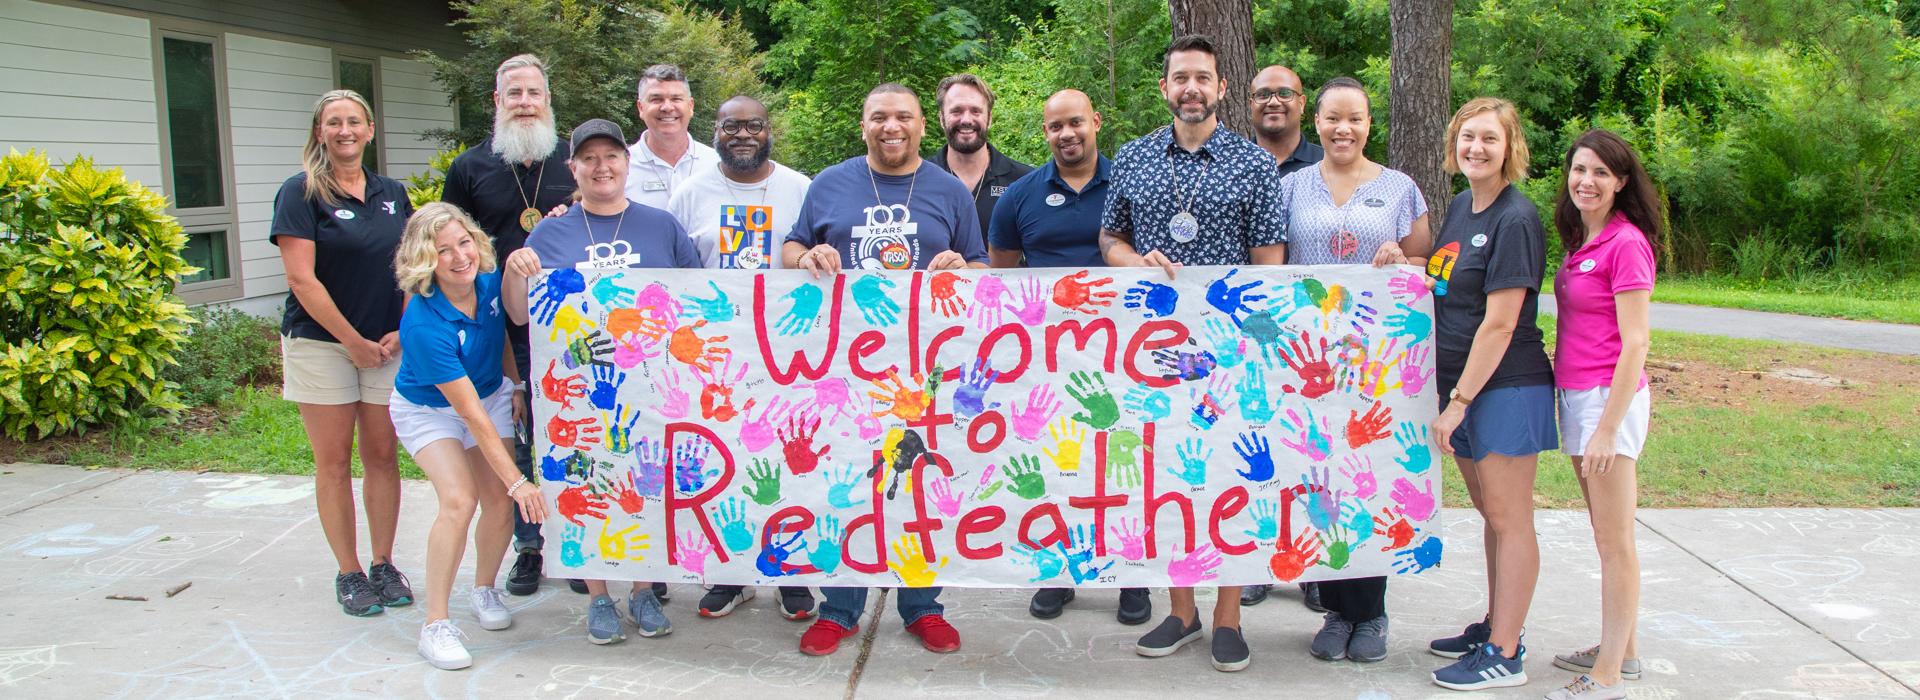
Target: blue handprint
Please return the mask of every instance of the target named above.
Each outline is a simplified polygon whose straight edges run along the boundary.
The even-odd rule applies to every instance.
[[[623,286],[619,283],[619,279],[623,277],[625,273],[617,272],[611,275],[600,277],[593,286],[593,295],[601,306],[609,308],[626,306],[632,304],[636,298],[636,294],[633,290]]]
[[[638,469],[633,476],[635,490],[644,496],[661,496],[664,492],[666,481],[666,453],[664,445],[644,436],[637,444],[635,451]]]
[[[609,364],[605,365],[596,364],[591,368],[595,384],[589,396],[589,400],[594,407],[603,410],[612,410],[616,407],[618,389],[627,380],[626,373]]]
[[[1409,337],[1409,345],[1425,340],[1431,334],[1433,323],[1431,316],[1413,309],[1405,303],[1396,303],[1396,307],[1404,312],[1390,317],[1382,325],[1390,331],[1389,337]]]
[[[1231,285],[1230,280],[1240,269],[1234,268],[1225,275],[1209,284],[1206,297],[1209,304],[1232,318],[1237,326],[1242,324],[1244,314],[1251,314],[1254,310],[1248,304],[1268,298],[1263,294],[1249,294],[1263,283],[1257,280],[1236,287]]]
[[[1219,367],[1230,368],[1237,366],[1245,359],[1245,338],[1238,328],[1229,327],[1227,323],[1218,317],[1209,317],[1204,325],[1207,337],[1214,348],[1213,354]]]
[[[828,470],[828,498],[829,504],[838,509],[850,508],[867,502],[864,495],[857,501],[851,500],[851,494],[862,481],[854,466],[848,465],[839,473]]]
[[[1142,383],[1131,388],[1125,396],[1126,408],[1141,414],[1142,422],[1158,422],[1167,418],[1171,412],[1171,399],[1165,392],[1151,388]]]
[[[984,400],[985,393],[999,376],[1000,372],[988,366],[986,356],[978,357],[970,370],[962,369],[961,383],[955,388],[954,401],[954,414],[962,418],[968,418],[983,413],[990,408],[997,407],[998,403],[987,405]]]
[[[1422,572],[1439,564],[1443,554],[1443,545],[1440,538],[1429,536],[1411,551],[1402,551],[1396,557],[1397,573],[1417,573]]]
[[[809,562],[824,573],[834,573],[841,564],[843,529],[837,516],[829,514],[821,517],[815,528],[816,547],[809,552]]]
[[[540,294],[532,308],[532,315],[542,324],[551,324],[555,316],[568,297],[587,289],[583,275],[576,270],[569,268],[560,268],[552,271],[530,290],[530,294]]]
[[[710,279],[708,283],[714,294],[713,298],[704,298],[689,294],[682,295],[681,299],[690,310],[689,315],[717,324],[731,321],[735,315],[735,307],[726,293]]]
[[[1255,483],[1265,482],[1274,478],[1275,468],[1268,439],[1256,432],[1251,431],[1241,434],[1233,447],[1249,467],[1245,470],[1235,470],[1239,475]]]
[[[1013,556],[1023,560],[1035,568],[1037,574],[1029,581],[1035,583],[1050,580],[1058,576],[1066,568],[1066,561],[1062,556],[1051,549],[1035,549],[1023,543],[1015,543],[1012,548]]]
[[[1214,449],[1205,445],[1198,437],[1191,437],[1179,444],[1176,449],[1176,454],[1182,464],[1182,470],[1175,475],[1191,486],[1203,486],[1206,479],[1206,463],[1213,457]]]
[[[746,503],[737,497],[733,497],[722,503],[715,511],[715,522],[720,526],[723,543],[729,551],[737,555],[745,552],[753,547],[756,528],[746,521]]]
[[[550,450],[547,454],[543,455],[541,461],[541,476],[543,481],[554,482],[560,482],[567,481],[570,469],[578,457],[578,452],[563,458],[556,459]]]
[[[777,332],[783,336],[803,335],[811,331],[819,313],[823,298],[823,293],[820,288],[811,284],[801,284],[781,298],[791,300],[792,304],[787,311],[777,322]]]
[[[1177,307],[1178,293],[1173,287],[1149,281],[1140,281],[1127,290],[1124,300],[1127,308],[1143,309],[1143,315],[1149,318],[1169,316]]]
[[[1239,404],[1242,415],[1249,424],[1256,425],[1267,423],[1274,417],[1275,410],[1268,398],[1269,391],[1264,376],[1264,369],[1262,365],[1250,362],[1246,366],[1245,374],[1236,387],[1239,394]]]
[[[705,486],[707,477],[717,476],[718,470],[702,471],[712,446],[706,440],[696,439],[677,446],[674,451],[675,475],[676,486],[683,493],[695,493]]]
[[[1116,562],[1112,560],[1107,561],[1103,567],[1094,564],[1094,544],[1087,531],[1087,526],[1083,524],[1075,526],[1071,533],[1071,546],[1067,554],[1068,570],[1077,585],[1096,579],[1103,573],[1114,566]]]
[[[774,543],[771,536],[756,558],[756,567],[764,575],[771,577],[778,577],[792,574],[791,567],[785,561],[792,553],[793,549],[805,549],[804,542],[795,547],[802,534],[796,530],[785,542]]]
[[[886,290],[896,287],[897,283],[890,278],[879,274],[869,274],[854,282],[852,289],[853,299],[868,324],[878,326],[890,326],[897,322],[901,307],[888,296]]]
[[[561,548],[561,560],[564,566],[579,567],[584,565],[587,559],[582,544],[587,536],[584,526],[568,523],[563,530]]]

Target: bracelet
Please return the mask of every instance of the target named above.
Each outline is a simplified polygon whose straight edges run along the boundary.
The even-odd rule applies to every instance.
[[[529,483],[529,480],[523,476],[507,488],[507,493],[511,498],[515,493],[519,486]]]
[[[526,392],[528,389],[528,383],[525,381],[519,381],[512,384],[513,390],[517,392]]]

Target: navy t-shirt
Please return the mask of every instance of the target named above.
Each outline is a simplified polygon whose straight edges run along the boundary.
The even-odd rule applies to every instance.
[[[406,309],[399,330],[402,347],[401,364],[394,381],[395,390],[408,401],[418,405],[445,408],[451,405],[436,385],[466,377],[472,382],[477,393],[482,398],[492,395],[501,386],[505,320],[500,304],[500,272],[482,273],[475,279],[475,315],[469,316],[452,305],[435,282],[431,294],[418,297]]]
[[[960,180],[923,158],[916,174],[900,176],[875,173],[868,167],[865,156],[857,156],[825,169],[813,180],[793,229],[784,240],[812,247],[828,243],[841,252],[844,269],[924,269],[940,251],[957,251],[969,262],[986,263],[987,257],[974,199]]]
[[[1434,278],[1436,363],[1440,394],[1445,397],[1459,381],[1477,330],[1486,316],[1487,296],[1494,291],[1523,287],[1525,297],[1514,332],[1502,360],[1481,391],[1508,386],[1548,385],[1555,380],[1537,321],[1537,301],[1545,267],[1545,233],[1535,205],[1516,187],[1509,184],[1483,212],[1472,212],[1472,190],[1463,191],[1450,203],[1441,234],[1428,261],[1428,274]]]
[[[364,169],[366,181],[363,200],[344,196],[333,206],[305,195],[307,175],[303,172],[286,179],[276,196],[269,240],[278,246],[281,235],[312,240],[315,247],[314,274],[344,318],[364,339],[376,341],[398,328],[404,299],[392,272],[395,252],[412,208],[405,187],[399,182]],[[295,295],[288,294],[280,332],[286,336],[330,342],[340,342],[307,313]]]
[[[1075,267],[1106,266],[1098,245],[1100,219],[1106,204],[1112,162],[1102,154],[1098,159],[1095,173],[1079,192],[1074,191],[1059,174],[1057,163],[1052,160],[1010,185],[994,209],[987,237],[994,249],[1023,251],[1027,267]]]
[[[576,204],[563,216],[544,219],[527,238],[526,246],[538,254],[542,267],[548,269],[579,267],[591,259],[630,254],[636,256],[625,267],[656,268],[703,268],[698,251],[680,223],[666,211],[627,200],[626,213],[607,216],[588,214],[584,205]]]

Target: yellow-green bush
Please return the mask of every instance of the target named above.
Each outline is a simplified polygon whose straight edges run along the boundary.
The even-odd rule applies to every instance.
[[[165,213],[165,199],[115,170],[97,170],[88,158],[76,158],[64,169],[53,169],[43,154],[10,152],[0,163],[0,309],[0,429],[13,438],[44,437],[120,420],[180,410],[174,386],[161,375],[185,339],[191,316],[172,292],[182,276],[197,271],[180,256],[187,239],[175,219]]]

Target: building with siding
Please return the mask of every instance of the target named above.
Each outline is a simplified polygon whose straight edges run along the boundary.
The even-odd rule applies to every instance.
[[[276,314],[288,288],[276,248],[267,240],[274,196],[283,180],[300,169],[300,156],[315,99],[326,90],[345,87],[361,92],[375,105],[376,139],[366,158],[377,172],[401,179],[425,169],[438,144],[421,137],[427,129],[453,127],[456,113],[423,64],[408,57],[416,48],[457,55],[465,47],[447,3],[410,0],[110,0],[101,2],[0,0],[0,149],[42,150],[58,165],[83,154],[102,167],[122,167],[130,177],[163,194],[190,235],[188,260],[205,270],[179,289],[188,302],[231,304],[257,314]]]

